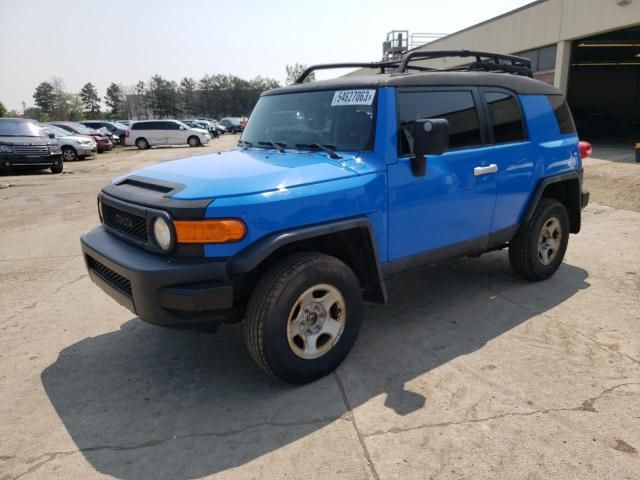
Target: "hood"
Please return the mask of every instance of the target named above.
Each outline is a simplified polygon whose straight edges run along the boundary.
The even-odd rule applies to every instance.
[[[78,143],[85,142],[85,144],[87,140],[92,141],[95,143],[95,141],[92,136],[86,135],[69,134],[64,136],[56,137],[61,141],[67,141],[80,142]]]
[[[48,137],[41,137],[19,136],[18,137],[12,136],[0,136],[0,144],[11,145],[57,145],[58,143],[56,139],[52,139]]]
[[[356,176],[358,172],[351,167],[349,163],[361,160],[354,154],[337,161],[329,159],[324,153],[291,152],[279,153],[274,150],[251,149],[243,150],[238,149],[230,151],[191,157],[163,163],[144,168],[130,174],[133,175],[182,184],[186,187],[177,192],[172,198],[181,199],[197,199],[254,194]],[[114,183],[122,182],[128,175],[116,179]]]

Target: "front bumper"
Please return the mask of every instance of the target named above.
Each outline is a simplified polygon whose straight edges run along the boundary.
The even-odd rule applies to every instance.
[[[97,150],[98,152],[109,151],[113,149],[114,147],[113,143],[110,141],[100,141],[95,143],[97,143]]]
[[[197,325],[222,323],[233,306],[233,288],[229,281],[226,260],[190,259],[171,258],[148,252],[124,242],[110,234],[101,225],[81,236],[81,246],[90,278],[104,291],[121,304],[147,322],[167,326],[193,327]]]
[[[0,154],[0,167],[10,168],[14,167],[18,168],[21,167],[44,168],[48,168],[55,164],[56,165],[60,163],[62,157],[61,153],[57,153],[53,154],[49,154],[38,156],[24,156],[13,154]]]
[[[89,156],[97,152],[97,146],[81,146],[76,149],[78,156],[82,157],[87,156]]]

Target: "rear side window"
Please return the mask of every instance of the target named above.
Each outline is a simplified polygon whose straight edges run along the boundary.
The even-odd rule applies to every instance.
[[[450,143],[450,149],[462,148],[482,144],[477,109],[471,91],[437,91],[405,92],[399,91],[398,96],[399,145],[400,155],[411,153],[404,129],[419,119],[430,118],[444,118],[449,121]]]
[[[557,120],[561,134],[572,134],[576,133],[576,129],[571,112],[563,95],[549,95],[548,98]]]
[[[488,108],[490,121],[493,132],[494,143],[498,144],[503,143],[516,142],[525,140],[524,128],[522,116],[518,101],[514,96],[501,92],[487,92],[483,94]]]
[[[148,128],[147,123],[135,123],[131,126],[131,130],[147,130]]]

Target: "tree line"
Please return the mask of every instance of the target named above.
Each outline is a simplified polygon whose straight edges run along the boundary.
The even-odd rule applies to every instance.
[[[178,82],[155,75],[146,82],[140,81],[131,87],[115,83],[109,84],[102,99],[94,83],[88,82],[77,93],[67,92],[62,78],[54,77],[47,81],[42,82],[36,87],[33,97],[35,106],[27,107],[23,101],[23,115],[15,111],[7,111],[0,102],[0,116],[11,116],[37,119],[41,121],[66,120],[76,121],[84,119],[138,119],[196,117],[217,118],[224,116],[235,116],[248,115],[253,108],[260,94],[264,91],[282,86],[277,81],[270,78],[257,77],[249,81],[233,75],[206,75],[199,80],[187,76]],[[297,64],[286,67],[287,77],[287,84],[291,84],[307,66]],[[312,81],[316,78],[312,74],[306,81]]]

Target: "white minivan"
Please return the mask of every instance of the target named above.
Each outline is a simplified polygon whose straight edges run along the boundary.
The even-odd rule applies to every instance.
[[[130,146],[134,145],[141,149],[146,149],[156,145],[178,145],[187,144],[192,147],[195,147],[206,144],[211,140],[211,136],[206,130],[202,129],[192,128],[182,122],[175,120],[148,120],[133,122],[126,134],[125,144]]]

